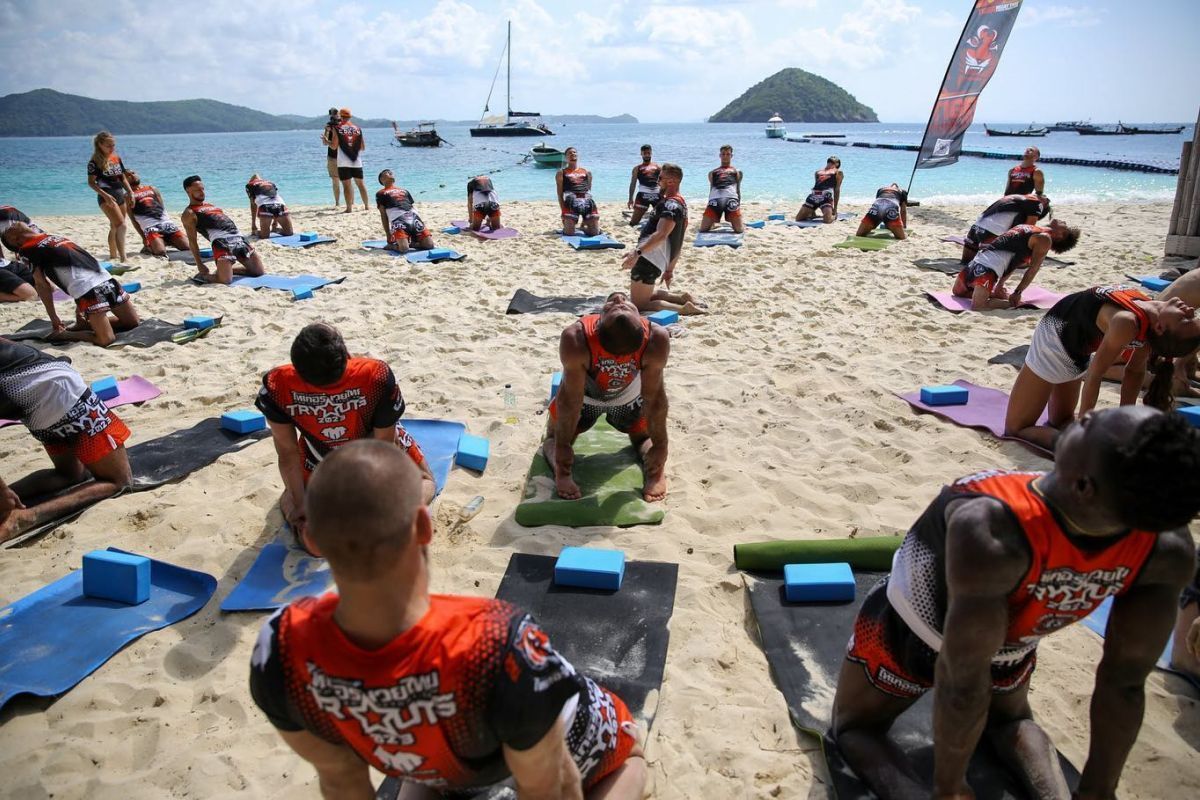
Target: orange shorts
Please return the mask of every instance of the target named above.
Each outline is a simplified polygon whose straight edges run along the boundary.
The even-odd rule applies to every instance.
[[[590,763],[579,764],[579,757],[572,753],[581,769],[591,767],[582,777],[583,786],[590,789],[625,763],[637,742],[635,737],[625,730],[625,723],[634,721],[632,715],[620,697],[604,688],[593,684],[612,704],[612,710],[615,714],[616,734],[605,742],[604,751],[591,758],[597,759],[593,768]],[[592,691],[589,686],[589,696]]]
[[[958,272],[952,291],[956,297],[971,297],[976,286],[985,286],[990,295],[994,290],[999,278],[989,269],[968,265]]]
[[[472,211],[471,218],[472,222],[481,222],[494,219],[498,223],[500,219],[500,213],[499,209],[490,212],[486,212],[476,209]]]
[[[107,415],[105,424],[94,426],[92,430],[78,433],[69,441],[58,443],[43,443],[47,453],[52,456],[73,455],[86,466],[95,463],[120,448],[130,435],[130,430],[116,414],[104,407]]]

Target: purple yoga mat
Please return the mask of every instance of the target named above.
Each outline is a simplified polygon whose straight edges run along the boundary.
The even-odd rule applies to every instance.
[[[470,222],[463,220],[452,220],[451,225],[460,228],[463,233],[467,233],[483,239],[494,240],[513,238],[519,237],[519,233],[516,229],[504,226],[494,231],[487,227],[483,227],[478,231],[474,231],[470,229]]]
[[[1021,308],[1049,309],[1065,295],[1047,290],[1035,285],[1030,285],[1024,293]],[[943,308],[954,313],[958,313],[971,310],[971,299],[957,297],[948,292],[925,292],[926,296]]]
[[[1026,440],[1004,434],[1005,417],[1009,398],[1003,391],[981,386],[962,380],[956,380],[953,385],[968,389],[968,401],[965,405],[929,406],[920,400],[920,391],[898,395],[917,411],[930,413],[961,426],[985,430],[997,438],[1020,443],[1039,455],[1053,460],[1052,452]],[[1044,411],[1038,421],[1039,426],[1046,423],[1046,415]]]
[[[161,390],[145,378],[136,375],[126,379],[118,381],[118,394],[113,398],[104,401],[108,407],[113,407],[144,402],[162,395]],[[0,419],[0,428],[19,423],[19,420],[5,419]]]

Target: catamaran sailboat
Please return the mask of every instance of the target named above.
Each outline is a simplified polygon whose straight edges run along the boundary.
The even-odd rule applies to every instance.
[[[484,107],[484,115],[477,126],[470,128],[470,136],[477,137],[553,136],[554,132],[545,125],[528,119],[540,117],[540,112],[527,112],[513,111],[511,107],[511,21],[509,21],[506,46],[502,56],[507,55],[506,84],[506,115],[502,118],[487,118],[491,96],[499,69],[499,65]]]

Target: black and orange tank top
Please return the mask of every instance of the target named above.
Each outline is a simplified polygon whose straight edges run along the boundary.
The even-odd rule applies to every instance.
[[[813,188],[814,192],[819,191],[834,190],[836,187],[836,178],[838,170],[834,169],[824,169],[817,171],[816,176],[817,180]]]
[[[618,356],[607,351],[600,342],[598,328],[601,316],[595,313],[580,318],[591,357],[587,382],[587,396],[602,401],[608,401],[617,397],[640,377],[643,356],[650,340],[650,321],[644,317],[640,320],[644,330],[643,342],[634,352]]]
[[[1024,164],[1019,164],[1008,171],[1008,185],[1006,194],[1025,194],[1033,192],[1035,188],[1034,175],[1037,169],[1036,165],[1025,166]]]
[[[563,170],[562,176],[564,193],[573,193],[578,196],[586,195],[591,190],[591,176],[587,169],[582,168],[568,169]]]

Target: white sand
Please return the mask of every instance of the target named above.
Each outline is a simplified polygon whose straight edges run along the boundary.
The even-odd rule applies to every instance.
[[[673,340],[667,383],[671,399],[668,515],[664,525],[623,530],[522,528],[511,517],[544,425],[543,403],[566,315],[504,316],[508,300],[518,286],[539,294],[601,294],[628,285],[617,250],[576,254],[547,232],[559,223],[550,203],[506,203],[504,219],[524,232],[516,241],[480,242],[466,236],[436,238],[470,255],[466,262],[419,266],[357,249],[358,240],[380,237],[378,214],[299,210],[296,228],[336,235],[340,242],[304,251],[260,245],[269,272],[348,276],[308,301],[294,304],[287,293],[186,285],[190,267],[134,257],[144,288],[134,299],[142,315],[177,321],[190,312],[224,313],[225,324],[206,339],[184,346],[102,350],[81,345],[65,350],[85,377],[144,375],[165,390],[161,398],[119,411],[141,442],[229,409],[250,407],[263,371],[286,361],[291,338],[304,323],[323,319],[340,327],[352,350],[387,359],[396,371],[412,416],[453,417],[492,441],[492,459],[484,477],[453,472],[440,504],[433,550],[435,591],[492,595],[512,551],[554,553],[563,545],[585,543],[623,548],[631,558],[678,561],[680,577],[660,706],[648,747],[657,798],[806,797],[824,769],[813,758],[815,742],[795,732],[756,640],[741,579],[732,566],[732,545],[746,540],[903,532],[946,481],[983,468],[1043,468],[1047,464],[1024,449],[911,412],[893,393],[963,377],[1008,390],[1016,371],[984,363],[988,357],[1029,340],[1037,311],[952,315],[929,306],[919,292],[949,287],[952,278],[912,267],[912,258],[956,255],[938,236],[964,232],[977,209],[945,207],[913,210],[911,239],[876,254],[830,248],[854,229],[852,221],[817,230],[752,229],[742,250],[686,248],[677,283],[708,301],[716,313],[686,321],[687,336]],[[210,604],[187,621],[141,638],[55,702],[19,698],[0,714],[0,795],[20,799],[218,797],[246,791],[253,797],[317,797],[314,773],[281,744],[247,692],[248,660],[261,614],[220,615],[218,606],[281,523],[275,501],[281,488],[270,443],[261,443],[166,487],[105,502],[27,548],[0,551],[0,604],[11,602],[79,566],[82,553],[111,544],[214,574],[221,582]],[[1198,796],[1200,725],[1196,699],[1177,679],[1155,673],[1148,682],[1146,721],[1125,773],[1123,798]],[[1167,206],[1109,205],[1057,209],[1085,230],[1073,269],[1045,269],[1037,283],[1064,292],[1150,270],[1163,247]],[[1046,643],[1034,682],[1034,710],[1064,753],[1081,766],[1087,748],[1087,704],[1101,640],[1079,625]],[[20,426],[0,430],[3,475],[10,479],[47,464],[43,452]],[[105,227],[97,216],[38,220],[102,256]],[[43,313],[38,303],[0,306],[0,330],[12,330]],[[463,213],[460,204],[425,204],[419,209],[435,231]],[[478,493],[488,498],[481,514],[463,528],[449,525],[459,506]],[[502,385],[514,385],[522,414],[516,427],[503,425]],[[625,243],[635,238],[606,203],[603,224]],[[1115,390],[1105,386],[1101,403],[1116,403]],[[767,209],[749,205],[747,219],[761,218]]]

